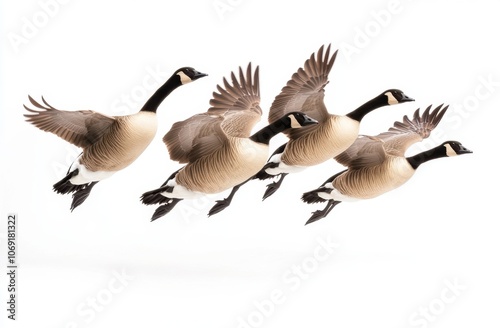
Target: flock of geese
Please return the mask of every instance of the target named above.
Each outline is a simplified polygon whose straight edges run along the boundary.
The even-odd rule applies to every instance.
[[[277,191],[287,175],[332,159],[348,168],[329,178],[316,189],[303,193],[302,200],[307,203],[327,202],[325,207],[312,213],[306,224],[325,218],[339,202],[374,198],[400,186],[410,179],[421,164],[433,159],[471,153],[458,141],[447,141],[436,147],[410,157],[404,155],[411,145],[428,137],[447,111],[448,106],[427,107],[421,114],[418,108],[411,118],[405,116],[386,131],[376,136],[359,135],[360,121],[370,112],[381,107],[414,101],[398,89],[387,90],[345,115],[330,114],[324,103],[324,90],[338,51],[331,53],[331,47],[321,46],[292,76],[271,105],[268,118],[269,125],[252,134],[252,130],[263,114],[260,104],[259,66],[253,69],[251,63],[244,69],[240,68],[217,86],[207,111],[175,123],[163,138],[171,159],[185,165],[171,174],[161,187],[142,193],[141,202],[148,205],[159,205],[150,219],[155,220],[169,213],[181,200],[219,193],[232,188],[227,198],[217,201],[207,215],[214,215],[229,206],[235,194],[241,186],[253,179],[272,179],[263,196],[264,200]],[[42,96],[41,103],[28,96],[36,110],[23,106],[30,112],[25,115],[27,121],[44,131],[51,132],[84,150],[69,168],[66,176],[53,185],[53,191],[62,194],[72,193],[71,212],[86,200],[95,184],[125,168],[137,159],[155,137],[157,129],[157,109],[169,94],[178,87],[208,75],[189,67],[184,67],[177,70],[151,97],[137,114],[122,116],[110,116],[89,110],[75,111],[58,110],[47,103]],[[280,133],[286,134],[288,142],[279,147],[269,156],[269,140]]]

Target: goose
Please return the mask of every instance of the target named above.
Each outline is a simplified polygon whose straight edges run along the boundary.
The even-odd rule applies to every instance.
[[[331,45],[324,52],[324,45],[318,49],[317,54],[313,53],[290,79],[273,101],[268,117],[269,123],[292,111],[300,111],[317,120],[319,124],[300,129],[288,129],[283,132],[289,137],[289,141],[276,149],[267,162],[253,178],[263,180],[278,176],[278,180],[268,185],[263,197],[263,201],[276,192],[287,174],[301,171],[308,167],[317,165],[335,157],[350,146],[358,136],[360,123],[365,115],[378,108],[385,106],[414,101],[400,90],[396,89],[390,89],[383,92],[346,115],[338,115],[329,113],[323,101],[325,93],[324,89],[328,82],[328,76],[336,58],[338,50],[330,56]],[[219,201],[210,211],[210,215],[216,214],[230,205],[231,197]],[[237,188],[231,194],[236,193]]]
[[[307,203],[327,202],[326,208],[315,211],[306,224],[314,222],[327,216],[334,207],[343,201],[353,201],[374,198],[399,187],[409,180],[421,164],[434,159],[472,153],[458,141],[446,141],[438,146],[413,156],[405,157],[406,150],[413,144],[427,138],[440,121],[448,108],[440,105],[430,112],[431,106],[427,107],[421,116],[417,108],[411,121],[405,114],[402,122],[396,122],[388,131],[375,136],[360,136],[347,150],[335,158],[339,162],[349,168],[332,176],[318,188],[303,194],[302,200]]]
[[[184,67],[179,69],[149,98],[140,111],[134,114],[122,116],[110,116],[89,110],[71,111],[59,110],[48,104],[42,96],[43,105],[28,96],[31,103],[38,111],[23,105],[30,113],[24,115],[27,121],[43,131],[50,132],[75,145],[82,148],[82,152],[69,168],[66,176],[52,186],[56,193],[62,194],[73,193],[73,198],[70,210],[72,211],[86,200],[95,184],[101,180],[109,177],[128,166],[137,159],[150,143],[156,134],[157,126],[156,112],[158,107],[169,94],[178,87],[208,75],[189,67]]]
[[[142,193],[141,200],[145,205],[161,204],[152,215],[151,222],[170,212],[181,199],[200,197],[207,194],[213,194],[221,192],[245,181],[260,170],[269,156],[269,143],[271,138],[287,128],[299,128],[317,123],[317,121],[304,114],[297,112],[288,113],[250,136],[252,128],[261,119],[259,76],[259,67],[252,73],[251,62],[244,73],[240,66],[239,71],[239,81],[234,72],[231,73],[231,84],[224,77],[223,82],[224,87],[217,85],[218,92],[214,92],[207,112],[195,115],[183,121],[174,123],[163,139],[169,152],[171,159],[185,165],[173,173],[159,188]]]

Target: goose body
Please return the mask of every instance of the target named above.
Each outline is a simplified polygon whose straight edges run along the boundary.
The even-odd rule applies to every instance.
[[[422,115],[416,110],[411,121],[406,115],[401,122],[396,122],[388,131],[374,137],[370,136],[363,136],[359,138],[344,152],[335,159],[349,168],[331,177],[317,189],[304,193],[301,199],[307,203],[328,202],[326,207],[320,211],[315,211],[307,223],[316,221],[326,216],[339,203],[345,201],[353,201],[374,198],[397,188],[407,182],[414,174],[419,165],[433,159],[464,154],[472,152],[463,147],[459,142],[449,141],[434,148],[411,157],[405,157],[404,153],[409,146],[428,137],[430,133],[438,124],[448,108],[441,105],[430,112],[431,105],[426,109]]]
[[[156,111],[161,102],[177,87],[206,75],[186,66],[178,70],[157,90],[140,111],[134,114],[122,116],[109,116],[89,110],[81,111],[69,111],[59,110],[51,106],[42,97],[43,105],[29,97],[30,103],[41,110],[33,110],[25,106],[30,113],[25,115],[28,122],[45,131],[50,132],[83,149],[81,154],[70,167],[66,176],[54,185],[54,191],[64,194],[73,192],[72,210],[85,201],[94,185],[98,182],[109,177],[128,166],[136,160],[148,146],[155,136],[158,126]]]
[[[308,167],[320,164],[338,155],[357,139],[359,128],[359,122],[346,116],[330,115],[327,120],[317,125],[308,133],[298,138],[290,140],[282,154],[280,162],[288,166]],[[272,167],[265,171],[274,175],[287,172],[274,171]]]
[[[269,146],[265,144],[255,142],[247,138],[233,138],[228,138],[228,143],[227,147],[220,148],[210,155],[199,159],[195,164],[188,165],[176,175],[175,181],[179,184],[185,186],[187,189],[206,194],[213,194],[221,192],[245,181],[254,174],[265,164],[269,154]],[[169,197],[177,198],[175,194],[171,194]]]
[[[388,158],[381,163],[375,166],[365,167],[355,170],[349,170],[336,177],[334,181],[326,183],[323,187],[330,191],[326,192],[319,192],[318,196],[324,199],[334,199],[338,201],[353,201],[373,198],[399,187],[409,180],[416,171],[408,162],[405,158],[394,156],[388,156]]]
[[[250,136],[250,132],[261,116],[259,81],[259,67],[253,74],[250,63],[245,73],[239,68],[239,81],[234,73],[231,74],[232,85],[224,78],[224,87],[217,86],[219,93],[215,92],[211,102],[212,106],[206,113],[198,114],[184,121],[175,123],[163,139],[172,159],[187,164],[171,175],[161,187],[144,193],[141,198],[143,204],[163,204],[156,209],[152,217],[153,221],[170,212],[179,201],[186,198],[195,198],[207,194],[218,193],[243,183],[260,170],[267,160],[269,152],[269,142],[272,137],[287,128],[296,128],[318,122],[301,113],[290,113]]]

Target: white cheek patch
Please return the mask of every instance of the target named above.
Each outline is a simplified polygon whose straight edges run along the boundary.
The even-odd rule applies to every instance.
[[[454,156],[458,155],[457,154],[453,148],[448,144],[445,144],[446,151],[446,155],[449,157]]]
[[[181,71],[176,74],[180,76],[181,82],[182,84],[186,84],[192,82],[191,78],[184,73],[184,72]]]
[[[394,104],[396,104],[400,103],[398,101],[391,92],[386,92],[385,94],[388,98],[388,104],[392,105]]]
[[[298,128],[302,127],[300,123],[297,120],[294,115],[290,115],[289,117],[291,121],[291,127],[294,128]]]

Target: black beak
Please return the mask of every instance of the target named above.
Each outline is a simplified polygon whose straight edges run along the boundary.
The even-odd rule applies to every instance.
[[[416,100],[412,98],[407,96],[406,94],[402,93],[402,95],[401,99],[398,100],[400,103],[405,102],[415,101]]]
[[[304,121],[300,124],[303,126],[305,126],[314,124],[318,124],[318,121],[306,115],[304,118]]]
[[[202,73],[198,71],[195,70],[194,73],[194,77],[191,79],[195,80],[203,77],[208,76],[208,74]]]
[[[460,154],[467,154],[472,153],[474,152],[470,150],[461,145],[460,144],[460,148],[457,153]]]

